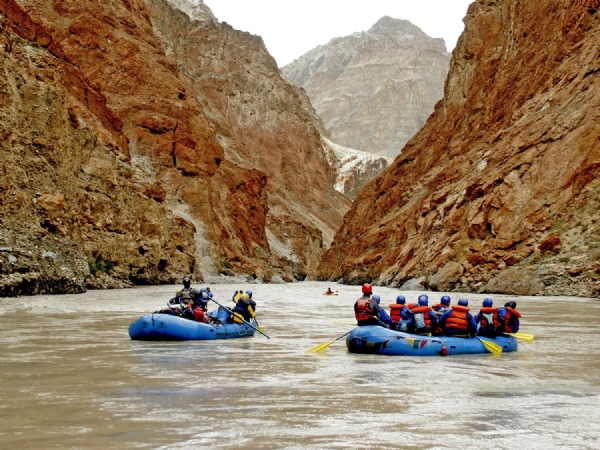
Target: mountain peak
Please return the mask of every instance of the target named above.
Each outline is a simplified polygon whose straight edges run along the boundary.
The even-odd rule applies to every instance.
[[[366,33],[372,35],[386,36],[393,39],[400,44],[426,50],[428,49],[440,52],[447,52],[445,41],[440,38],[433,38],[429,36],[417,26],[407,20],[401,19],[397,19],[387,16],[382,16]]]

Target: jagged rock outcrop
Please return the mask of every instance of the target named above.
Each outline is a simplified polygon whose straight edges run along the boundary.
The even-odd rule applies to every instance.
[[[323,137],[324,146],[327,153],[329,162],[331,166],[335,167],[337,175],[336,179],[335,188],[342,193],[351,199],[355,198],[358,191],[392,163],[392,158],[380,156],[369,153],[347,148],[339,145]]]
[[[189,3],[188,13],[202,21],[194,21],[165,1],[90,1],[66,0],[61,2],[1,0],[0,7],[2,62],[0,76],[0,132],[3,157],[0,167],[0,295],[79,292],[88,287],[122,286],[132,283],[171,283],[190,273],[199,279],[203,273],[240,273],[267,280],[277,275],[290,282],[314,271],[321,257],[350,202],[333,188],[335,173],[329,166],[319,137],[322,126],[304,95],[283,78],[259,38],[218,23],[200,1]],[[160,23],[179,25],[177,30],[162,29]],[[104,276],[90,278],[90,270]]]
[[[425,282],[445,280],[443,288],[461,291],[500,292],[519,294],[598,295],[600,282],[600,107],[600,0],[530,3],[513,0],[478,0],[469,7],[465,30],[454,52],[443,98],[421,132],[410,141],[391,167],[360,192],[319,269],[323,279],[342,279],[347,282],[371,281],[396,286],[409,279],[425,277]],[[459,276],[433,278],[439,270]],[[458,264],[464,269],[461,275],[451,268]]]
[[[283,68],[282,71],[287,78],[305,89],[315,109],[323,121],[333,141],[347,147],[390,157],[397,156],[406,143],[424,124],[443,94],[444,81],[448,72],[450,56],[442,39],[432,39],[409,21],[383,17],[368,31],[334,39],[327,44],[317,47]]]

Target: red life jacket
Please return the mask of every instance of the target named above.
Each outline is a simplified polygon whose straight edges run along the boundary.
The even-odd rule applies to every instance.
[[[446,329],[450,329],[463,331],[467,332],[469,322],[468,319],[468,314],[469,308],[465,306],[461,305],[452,305],[452,311],[450,315],[446,320]]]
[[[502,330],[505,332],[512,333],[515,325],[519,320],[521,316],[519,312],[511,307],[505,307],[506,312],[505,317],[504,329]]]
[[[485,328],[492,329],[496,331],[501,331],[503,328],[503,324],[499,321],[498,312],[498,308],[490,307],[484,307],[480,309],[481,317],[481,328]],[[491,316],[492,322],[491,324],[487,317]]]
[[[208,318],[205,314],[203,309],[201,308],[195,308],[193,312],[193,320],[199,322],[206,323],[208,322]]]
[[[376,308],[376,302],[369,297],[360,297],[355,304],[355,317],[358,322],[363,322],[369,320],[371,320],[378,315],[378,308]]]
[[[401,311],[404,309],[405,305],[403,304],[391,304],[389,305],[390,311],[390,318],[391,318],[393,322],[397,324],[401,319]]]
[[[429,312],[430,310],[429,306],[416,306],[412,308],[413,315],[422,314],[423,321],[426,329],[431,329],[431,320],[429,316]],[[415,325],[419,328],[417,323],[417,319],[415,317]]]

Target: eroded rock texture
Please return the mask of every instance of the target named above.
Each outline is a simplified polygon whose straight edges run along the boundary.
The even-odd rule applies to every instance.
[[[337,174],[336,179],[335,188],[342,193],[351,199],[355,198],[358,191],[391,164],[393,160],[390,158],[343,147],[323,137],[324,146],[327,152],[330,165],[335,168]]]
[[[401,285],[404,281],[424,277],[438,289],[471,290],[528,294],[598,295],[600,272],[600,179],[600,17],[598,0],[531,2],[512,0],[478,0],[469,7],[465,30],[454,52],[443,98],[422,131],[411,140],[393,165],[359,194],[320,267],[320,277],[356,282],[370,279],[382,284]]]
[[[288,281],[312,273],[350,203],[334,189],[335,173],[329,166],[319,137],[322,127],[304,95],[282,77],[260,39],[216,22],[201,1],[188,2],[188,11],[197,21],[171,6],[182,1],[29,1],[1,0],[0,5],[1,42],[0,103],[0,140],[2,147],[0,256],[1,294],[80,292],[87,287],[113,287],[136,283],[175,282],[188,273],[199,279],[203,273],[242,273],[268,281],[275,273]],[[90,270],[106,276],[90,278]]]
[[[285,76],[299,86],[303,87],[330,134],[333,141],[346,147],[390,157],[397,156],[406,143],[424,124],[443,94],[444,81],[448,72],[450,56],[442,39],[431,38],[408,21],[383,17],[368,31],[334,39],[327,44],[316,48],[281,69]]]

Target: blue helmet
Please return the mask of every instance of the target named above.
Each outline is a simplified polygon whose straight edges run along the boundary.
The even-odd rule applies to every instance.
[[[201,292],[207,292],[205,288],[201,288],[200,291]]]
[[[376,294],[375,293],[372,297],[373,301],[374,299],[379,306],[380,300],[380,296]]]
[[[451,301],[451,298],[447,295],[445,295],[441,297],[441,303],[445,305],[449,305]]]
[[[398,297],[397,295],[396,303],[399,304],[405,304],[406,300],[404,296],[403,295],[399,295]]]
[[[248,294],[248,295],[251,300],[252,296],[252,291],[248,290],[247,289],[246,294]]]
[[[424,294],[421,294],[418,298],[418,304],[421,306],[428,306],[428,296]]]
[[[483,303],[483,307],[491,307],[493,304],[493,300],[490,298],[488,297],[484,299]]]
[[[460,298],[458,301],[458,305],[463,306],[468,306],[468,300],[465,298]]]

